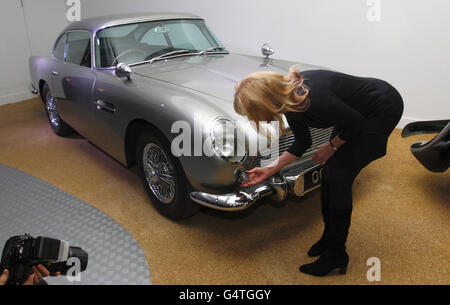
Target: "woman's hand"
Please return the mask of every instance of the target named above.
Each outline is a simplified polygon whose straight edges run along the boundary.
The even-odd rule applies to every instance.
[[[246,187],[248,186],[255,185],[262,182],[268,178],[272,175],[273,175],[273,169],[269,167],[257,167],[247,171],[248,177],[249,178],[246,184],[241,184],[242,187]]]
[[[335,151],[332,148],[329,143],[328,143],[321,145],[317,150],[313,157],[313,160],[317,163],[321,165],[324,165],[328,160],[330,158],[334,155]]]
[[[270,164],[264,167],[257,167],[251,170],[247,171],[248,177],[249,179],[247,183],[241,184],[241,187],[245,187],[257,184],[265,180],[279,171],[284,167],[291,163],[297,159],[297,157],[286,151],[282,155]]]

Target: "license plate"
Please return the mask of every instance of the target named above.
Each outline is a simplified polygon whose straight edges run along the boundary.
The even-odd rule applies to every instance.
[[[316,167],[306,172],[302,175],[298,177],[295,183],[294,189],[294,193],[298,196],[302,196],[311,191],[319,187],[321,183],[322,177],[322,167]]]

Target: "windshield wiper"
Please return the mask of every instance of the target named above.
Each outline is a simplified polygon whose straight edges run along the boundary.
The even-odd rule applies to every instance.
[[[157,60],[164,59],[166,57],[177,54],[184,53],[192,53],[192,51],[191,50],[183,49],[181,50],[176,50],[157,56],[153,58],[148,61],[150,64]]]
[[[208,52],[218,49],[222,50],[226,48],[222,46],[217,46],[215,47],[211,47],[203,50],[198,53],[198,55],[203,55],[207,53]]]
[[[214,50],[219,49],[221,49],[222,50],[226,48],[222,46],[218,46],[214,47],[211,47],[203,50],[199,52],[192,52],[192,50],[183,49],[179,50],[176,50],[160,55],[153,58],[148,61],[150,64],[157,60],[163,59],[172,55],[179,54],[188,53],[192,55],[203,55]]]

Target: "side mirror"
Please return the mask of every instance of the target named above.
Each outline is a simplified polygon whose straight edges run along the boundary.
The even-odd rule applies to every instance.
[[[124,78],[125,76],[129,81],[131,78],[130,76],[132,72],[130,67],[127,64],[123,63],[118,63],[115,68],[115,75],[120,78]]]
[[[274,50],[266,43],[264,43],[261,49],[263,55],[267,58],[271,55],[274,54]]]

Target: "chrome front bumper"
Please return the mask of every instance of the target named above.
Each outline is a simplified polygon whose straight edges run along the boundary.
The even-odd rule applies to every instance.
[[[304,167],[294,168],[285,173],[281,173],[278,177],[274,176],[257,185],[249,187],[241,188],[237,192],[219,195],[212,194],[201,192],[191,192],[190,197],[193,201],[201,205],[214,209],[226,211],[237,211],[246,209],[255,203],[258,199],[269,196],[276,201],[282,201],[286,199],[288,192],[293,193],[298,196],[302,196],[311,191],[321,186],[317,184],[312,187],[305,188],[305,175],[315,171],[319,172],[321,168],[318,164],[305,168]]]

